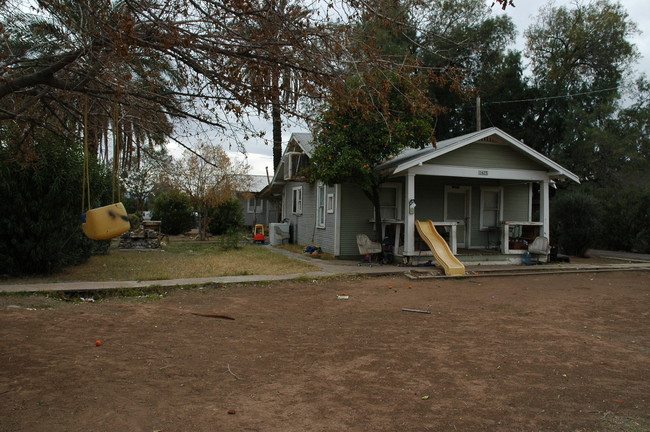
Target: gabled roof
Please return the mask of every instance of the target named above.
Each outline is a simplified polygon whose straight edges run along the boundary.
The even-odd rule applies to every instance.
[[[300,148],[308,157],[312,156],[315,147],[312,134],[307,132],[303,133],[295,133],[294,131],[291,135],[282,156],[281,161],[277,168],[275,169],[271,183],[267,185],[262,189],[261,194],[263,196],[273,193],[274,185],[284,183],[283,177],[279,177],[279,173],[284,173],[284,165],[285,155],[289,150],[293,151],[296,146]]]
[[[301,148],[308,157],[312,157],[315,146],[313,139],[313,135],[310,133],[292,133],[292,134],[289,140],[290,145],[293,140]]]
[[[525,154],[560,177],[565,177],[579,183],[579,177],[547,157],[536,151],[510,135],[495,127],[494,127],[445,140],[437,142],[436,147],[429,147],[422,149],[406,149],[398,156],[376,167],[377,170],[388,170],[395,174],[416,166],[473,143],[492,137],[499,137],[503,143],[510,145],[517,150]]]
[[[266,175],[250,175],[249,178],[250,182],[250,186],[248,192],[252,192],[256,193],[261,191],[265,187],[269,184],[269,180]]]

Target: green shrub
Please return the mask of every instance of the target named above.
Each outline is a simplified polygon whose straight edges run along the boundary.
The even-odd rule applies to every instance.
[[[650,253],[650,190],[634,189],[623,190],[619,188],[598,191],[597,195],[602,209],[601,215],[599,242],[598,246],[605,249],[616,250],[634,251],[644,253]]]
[[[154,200],[152,219],[161,221],[161,231],[166,234],[173,235],[183,234],[192,228],[193,220],[193,213],[191,203],[188,196],[180,192],[172,190],[161,194]]]
[[[79,146],[52,136],[41,136],[29,148],[30,159],[19,157],[11,150],[13,137],[5,130],[0,138],[0,195],[3,201],[3,210],[0,216],[0,273],[15,275],[54,273],[64,267],[84,262],[92,253],[106,249],[106,242],[97,242],[84,237],[81,228],[83,156]],[[110,198],[110,175],[91,158],[90,171],[91,207],[107,204],[106,197]]]
[[[589,195],[575,191],[562,191],[551,203],[553,230],[553,235],[561,250],[568,254],[578,256],[584,256],[588,248],[593,247],[597,242],[597,237],[599,230],[599,206],[597,200]]]
[[[130,228],[132,231],[136,230],[140,227],[142,223],[142,219],[140,215],[136,213],[130,213],[132,214],[128,214],[130,224]]]
[[[239,231],[243,225],[243,214],[242,207],[238,199],[233,198],[210,210],[210,220],[208,228],[213,235],[221,235],[234,230]]]
[[[236,228],[232,228],[219,236],[218,241],[219,247],[223,250],[232,250],[241,248],[241,244],[242,234],[241,230]]]

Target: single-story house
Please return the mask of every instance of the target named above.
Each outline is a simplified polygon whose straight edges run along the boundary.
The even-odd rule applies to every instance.
[[[580,182],[576,175],[498,128],[490,128],[442,141],[423,149],[407,149],[396,157],[373,168],[386,174],[388,178],[381,191],[382,238],[375,241],[390,241],[396,254],[406,260],[431,254],[427,245],[422,242],[415,227],[415,220],[431,220],[445,238],[454,254],[464,251],[492,250],[505,255],[522,254],[528,243],[538,236],[550,238],[549,207],[549,190],[556,180],[565,179]],[[290,223],[291,242],[303,245],[319,245],[323,251],[342,258],[360,257],[355,236],[362,233],[374,237],[374,214],[372,204],[355,184],[326,185],[320,182],[309,183],[303,174],[315,147],[310,133],[293,133],[287,145],[281,163],[269,185],[261,192],[262,196],[280,201],[279,217]]]
[[[278,221],[278,213],[277,202],[272,200],[262,198],[259,194],[269,183],[269,177],[262,175],[249,175],[247,183],[248,185],[247,190],[238,192],[237,197],[242,208],[243,214],[244,225],[251,229],[257,224],[262,224],[267,228],[269,223]]]

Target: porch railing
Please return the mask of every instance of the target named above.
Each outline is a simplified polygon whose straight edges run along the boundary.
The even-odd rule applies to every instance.
[[[502,240],[501,238],[502,253],[506,254],[517,253],[523,253],[527,248],[527,244],[531,242],[539,233],[539,231],[543,225],[543,222],[520,221],[502,221]],[[511,249],[510,245],[511,237],[516,242]],[[537,234],[531,234],[537,226]],[[512,236],[511,235],[511,230],[513,231]]]

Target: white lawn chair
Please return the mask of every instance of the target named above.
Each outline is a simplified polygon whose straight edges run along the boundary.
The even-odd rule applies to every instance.
[[[528,252],[537,256],[537,263],[539,263],[539,257],[543,254],[545,263],[548,259],[548,255],[550,252],[550,248],[548,239],[546,237],[538,236],[533,241],[528,247]]]
[[[359,252],[362,256],[363,263],[367,263],[372,267],[373,261],[376,263],[381,263],[382,247],[381,243],[371,241],[366,234],[357,234],[357,243]],[[357,264],[361,265],[362,263]]]

